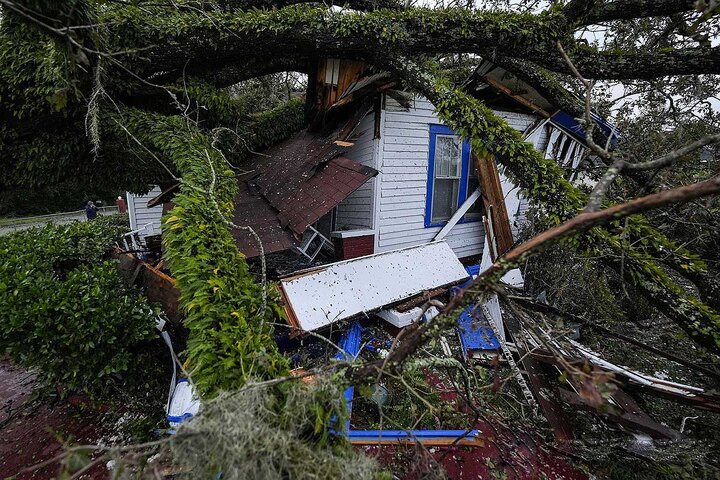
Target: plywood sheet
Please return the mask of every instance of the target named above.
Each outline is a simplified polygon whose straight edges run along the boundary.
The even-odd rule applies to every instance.
[[[456,284],[469,277],[467,272],[446,242],[434,242],[427,244],[368,256],[340,262],[297,274],[281,281],[282,291],[289,317],[296,327],[306,331],[316,330],[335,322],[374,311],[434,288]]]

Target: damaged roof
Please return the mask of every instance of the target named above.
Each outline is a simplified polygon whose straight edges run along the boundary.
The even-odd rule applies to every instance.
[[[235,199],[235,224],[252,227],[262,241],[265,254],[291,248],[299,237],[307,228],[329,212],[363,184],[379,172],[343,156],[346,150],[333,142],[307,132],[301,133],[271,148],[263,154],[256,155],[251,159],[252,171],[239,178],[240,190]],[[234,235],[239,249],[248,257],[260,255],[258,242],[249,231],[236,231]]]

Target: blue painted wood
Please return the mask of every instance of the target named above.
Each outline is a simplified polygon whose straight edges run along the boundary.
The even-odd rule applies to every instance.
[[[359,322],[354,322],[346,332],[342,336],[338,346],[343,350],[336,353],[335,358],[341,360],[351,361],[355,359],[359,353],[363,328]],[[352,412],[352,403],[354,395],[354,386],[349,386],[344,392],[344,396],[348,412],[348,419]],[[345,431],[350,431],[350,420],[346,420]]]
[[[458,330],[464,355],[467,359],[470,351],[495,350],[500,349],[500,344],[487,320],[478,308],[477,310],[474,305],[470,305],[463,311],[458,319]]]
[[[344,351],[336,353],[335,358],[339,360],[345,360],[350,361],[354,360],[359,352],[361,341],[361,337],[363,329],[359,322],[354,322],[342,336],[338,346]]]
[[[577,119],[563,111],[559,111],[551,117],[552,123],[560,127],[565,131],[569,133],[576,139],[584,145],[586,145],[586,134],[584,129]],[[614,125],[593,112],[592,116],[593,120],[606,136],[610,137],[612,134],[611,143],[612,146],[617,146],[620,133]]]
[[[451,439],[462,438],[476,438],[479,434],[479,430],[473,430],[469,431],[465,430],[352,430],[348,432],[348,438],[353,439],[383,439],[387,440],[411,438],[421,439],[453,438]]]
[[[430,138],[429,144],[428,173],[426,189],[426,200],[424,224],[425,228],[441,227],[447,224],[447,221],[437,222],[431,222],[434,181],[435,159],[435,150],[437,135],[455,135],[455,132],[446,125],[435,124],[431,124],[429,132]],[[461,150],[461,175],[456,210],[460,208],[467,198],[468,194],[467,190],[470,167],[471,149],[469,141],[463,139]],[[466,219],[464,216],[457,224],[471,223],[480,221],[480,218]]]
[[[476,438],[479,434],[478,430],[469,431],[465,430],[356,430],[350,430],[350,421],[348,420],[342,433],[350,439],[380,439],[389,440],[409,438],[414,438],[419,440],[426,439],[446,438],[453,439],[461,438],[470,439]],[[359,353],[363,328],[358,322],[354,322],[343,335],[338,346],[344,351],[336,353],[335,358],[341,360],[353,360]],[[345,390],[344,395],[347,405],[349,415],[352,411],[352,402],[354,394],[354,387],[350,386]],[[331,428],[332,433],[341,434]]]

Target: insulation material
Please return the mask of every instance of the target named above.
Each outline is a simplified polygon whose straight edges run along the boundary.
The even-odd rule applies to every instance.
[[[433,318],[439,314],[439,311],[434,307],[430,307],[424,314],[422,308],[416,307],[403,312],[393,309],[379,311],[376,315],[398,328],[403,328],[408,326],[413,323],[421,317],[423,321],[427,321]]]
[[[198,414],[200,406],[200,401],[196,395],[193,386],[184,378],[179,380],[175,388],[167,410],[167,420],[172,428],[177,428],[183,422]]]
[[[386,306],[395,304],[425,291],[456,284],[468,278],[467,272],[446,242],[434,242],[427,244],[358,258],[328,265],[300,273],[281,281],[281,289],[290,323],[295,327],[305,331],[312,331],[342,320],[348,319],[360,314],[374,312]]]

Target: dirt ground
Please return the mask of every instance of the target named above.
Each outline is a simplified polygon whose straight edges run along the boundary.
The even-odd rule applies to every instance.
[[[45,480],[55,477],[60,467],[58,463],[34,470],[24,470],[40,463],[53,458],[62,452],[63,442],[71,439],[74,444],[93,444],[98,442],[104,433],[101,424],[101,414],[79,408],[66,401],[59,401],[52,405],[46,402],[40,403],[31,401],[32,393],[36,385],[35,374],[13,365],[8,359],[2,359],[0,365],[0,479],[16,475],[18,480],[27,479]],[[99,479],[108,477],[106,471],[102,465],[83,478]]]

